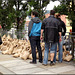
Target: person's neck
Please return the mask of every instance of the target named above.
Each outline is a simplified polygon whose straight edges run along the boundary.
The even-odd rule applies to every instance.
[[[31,17],[34,18],[35,18],[35,16]]]
[[[55,15],[51,15],[49,16],[53,16]]]

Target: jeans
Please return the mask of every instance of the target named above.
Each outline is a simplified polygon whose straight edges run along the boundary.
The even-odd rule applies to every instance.
[[[55,53],[55,49],[57,45],[57,43],[53,44],[52,43],[51,49],[50,46],[50,44],[46,43],[45,44],[45,50],[44,55],[43,64],[47,64],[48,60],[48,59],[49,47],[50,49],[50,54],[51,53]]]
[[[33,62],[36,62],[36,48],[37,46],[39,56],[39,60],[41,63],[42,59],[42,53],[40,43],[40,36],[32,36],[29,38],[30,42],[32,51],[32,54]]]
[[[62,37],[62,41],[60,42],[58,42],[59,54],[58,56],[59,62],[62,62],[63,50],[63,46],[62,48],[63,44],[64,41],[63,37],[63,35]],[[54,61],[56,64],[56,57],[57,51],[57,47],[56,45],[55,52]]]

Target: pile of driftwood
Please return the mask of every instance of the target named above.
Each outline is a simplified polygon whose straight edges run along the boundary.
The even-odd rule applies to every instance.
[[[5,34],[2,38],[2,42],[4,42],[0,45],[0,49],[2,52],[2,54],[14,55],[12,56],[17,58],[18,57],[19,57],[25,60],[30,59],[32,59],[31,48],[29,40],[27,41],[25,40],[13,39],[9,36],[11,35],[6,36]],[[63,54],[63,60],[70,61],[72,58],[72,56],[68,50],[67,52],[65,46],[63,46],[64,51]],[[42,57],[44,57],[44,52],[45,48],[44,44],[45,45],[43,41],[41,44],[42,53]],[[36,54],[37,60],[39,58],[38,53],[37,47],[36,49]],[[58,47],[57,50],[57,54],[56,58],[58,61]],[[50,60],[50,53],[49,51],[48,60]]]

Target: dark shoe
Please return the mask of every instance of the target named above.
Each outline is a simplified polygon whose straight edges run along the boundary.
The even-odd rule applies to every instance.
[[[54,63],[50,63],[50,66],[56,65]]]
[[[38,61],[41,63],[42,63],[42,61]]]
[[[36,62],[31,61],[30,64],[36,64]]]
[[[47,66],[47,64],[43,64],[41,65]]]

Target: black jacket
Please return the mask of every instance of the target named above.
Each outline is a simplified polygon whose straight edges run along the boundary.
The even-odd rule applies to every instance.
[[[62,36],[64,36],[66,32],[66,26],[64,22],[59,18],[57,18],[60,22],[60,23],[62,30]]]
[[[44,31],[44,41],[47,42],[51,42],[55,43],[58,42],[59,38],[59,32],[61,32],[61,30],[60,21],[56,19],[52,14],[51,16],[47,18],[44,20],[43,20],[41,29],[45,30]]]

